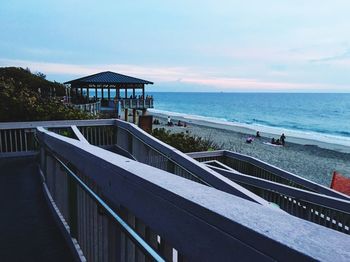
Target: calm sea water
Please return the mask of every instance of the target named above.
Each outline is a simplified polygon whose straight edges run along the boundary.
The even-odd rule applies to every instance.
[[[217,120],[247,125],[256,128],[254,129],[266,127],[285,130],[296,131],[300,133],[309,134],[329,135],[339,137],[350,138],[350,94],[329,94],[269,93],[167,93],[152,93],[155,99],[155,109],[168,112],[166,113],[175,112],[185,114],[190,117],[201,116],[213,121]]]

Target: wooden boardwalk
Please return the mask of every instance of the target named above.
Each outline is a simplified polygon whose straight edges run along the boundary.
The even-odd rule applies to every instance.
[[[40,178],[33,158],[8,159],[0,159],[0,205],[1,209],[0,214],[0,261],[74,261],[74,258],[51,214],[44,197]]]

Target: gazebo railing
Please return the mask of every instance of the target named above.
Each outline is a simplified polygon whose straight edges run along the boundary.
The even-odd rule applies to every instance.
[[[137,99],[130,98],[126,98],[128,99],[122,99],[120,100],[122,109],[142,109],[153,108],[153,98],[141,99],[135,98]]]
[[[96,101],[98,102],[83,104],[71,104],[72,107],[81,111],[88,112],[95,115],[101,111],[101,101]]]

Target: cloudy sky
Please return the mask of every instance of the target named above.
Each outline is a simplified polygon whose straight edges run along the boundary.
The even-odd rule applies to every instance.
[[[66,0],[54,1],[40,0],[34,1],[12,0],[1,2],[0,13],[0,66],[15,66],[28,67],[33,71],[40,71],[46,74],[48,79],[61,82],[94,73],[109,70],[142,78],[156,82],[151,90],[172,91],[241,91],[350,92],[350,1],[346,0],[249,0],[245,1],[227,0],[183,0],[171,1],[161,0],[119,1]]]

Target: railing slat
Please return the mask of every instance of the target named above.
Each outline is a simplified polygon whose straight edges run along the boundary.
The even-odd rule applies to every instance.
[[[3,130],[0,130],[0,152],[3,152],[3,142],[2,138],[3,134]]]
[[[8,148],[7,143],[8,143],[7,134],[8,130],[4,130],[4,134],[5,146],[5,152],[8,152]]]
[[[14,152],[13,147],[13,136],[12,131],[15,131],[13,130],[8,130],[9,132],[10,146],[10,152]]]

